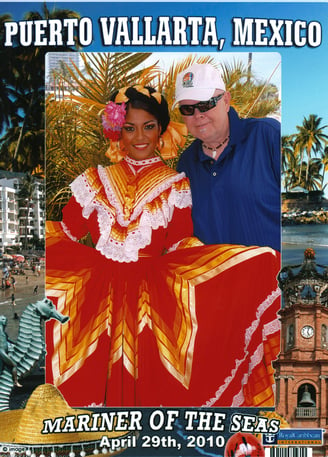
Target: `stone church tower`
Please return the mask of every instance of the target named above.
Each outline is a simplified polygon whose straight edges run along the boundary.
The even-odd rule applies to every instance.
[[[284,417],[293,428],[319,428],[328,429],[328,270],[327,266],[318,265],[315,260],[315,252],[311,247],[304,251],[304,260],[302,264],[283,268],[280,274],[280,286],[282,290],[283,306],[280,311],[281,327],[281,351],[278,359],[274,362],[276,385],[276,412]],[[324,448],[315,449],[316,455],[328,455],[328,435],[326,431]]]

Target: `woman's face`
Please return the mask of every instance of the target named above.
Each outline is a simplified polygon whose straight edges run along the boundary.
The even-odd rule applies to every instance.
[[[153,115],[142,109],[138,109],[129,107],[124,125],[123,125],[121,138],[129,156],[135,160],[142,160],[153,157],[155,154],[154,152],[158,144],[161,129],[157,120]]]

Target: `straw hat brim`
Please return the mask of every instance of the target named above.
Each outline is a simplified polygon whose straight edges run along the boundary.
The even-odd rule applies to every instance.
[[[111,438],[119,438],[132,433],[128,431],[124,432],[119,431],[93,432],[66,432],[41,434],[44,427],[43,421],[46,419],[54,419],[59,417],[74,416],[81,414],[88,414],[92,417],[92,411],[71,408],[67,403],[60,392],[52,384],[42,384],[37,387],[31,395],[24,409],[4,411],[0,413],[0,442],[5,443],[12,443],[33,445],[66,444],[89,442],[99,440],[105,435]]]

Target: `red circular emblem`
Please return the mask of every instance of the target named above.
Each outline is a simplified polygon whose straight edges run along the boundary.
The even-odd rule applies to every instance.
[[[225,457],[264,457],[265,454],[263,446],[255,436],[249,433],[244,433],[238,432],[230,437],[227,442],[225,447],[224,456]]]

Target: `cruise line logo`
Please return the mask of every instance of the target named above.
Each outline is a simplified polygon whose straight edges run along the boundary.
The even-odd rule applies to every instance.
[[[267,446],[284,445],[290,446],[292,445],[305,446],[322,445],[323,441],[323,429],[281,429],[278,433],[274,435],[270,434],[263,434],[262,444]]]

